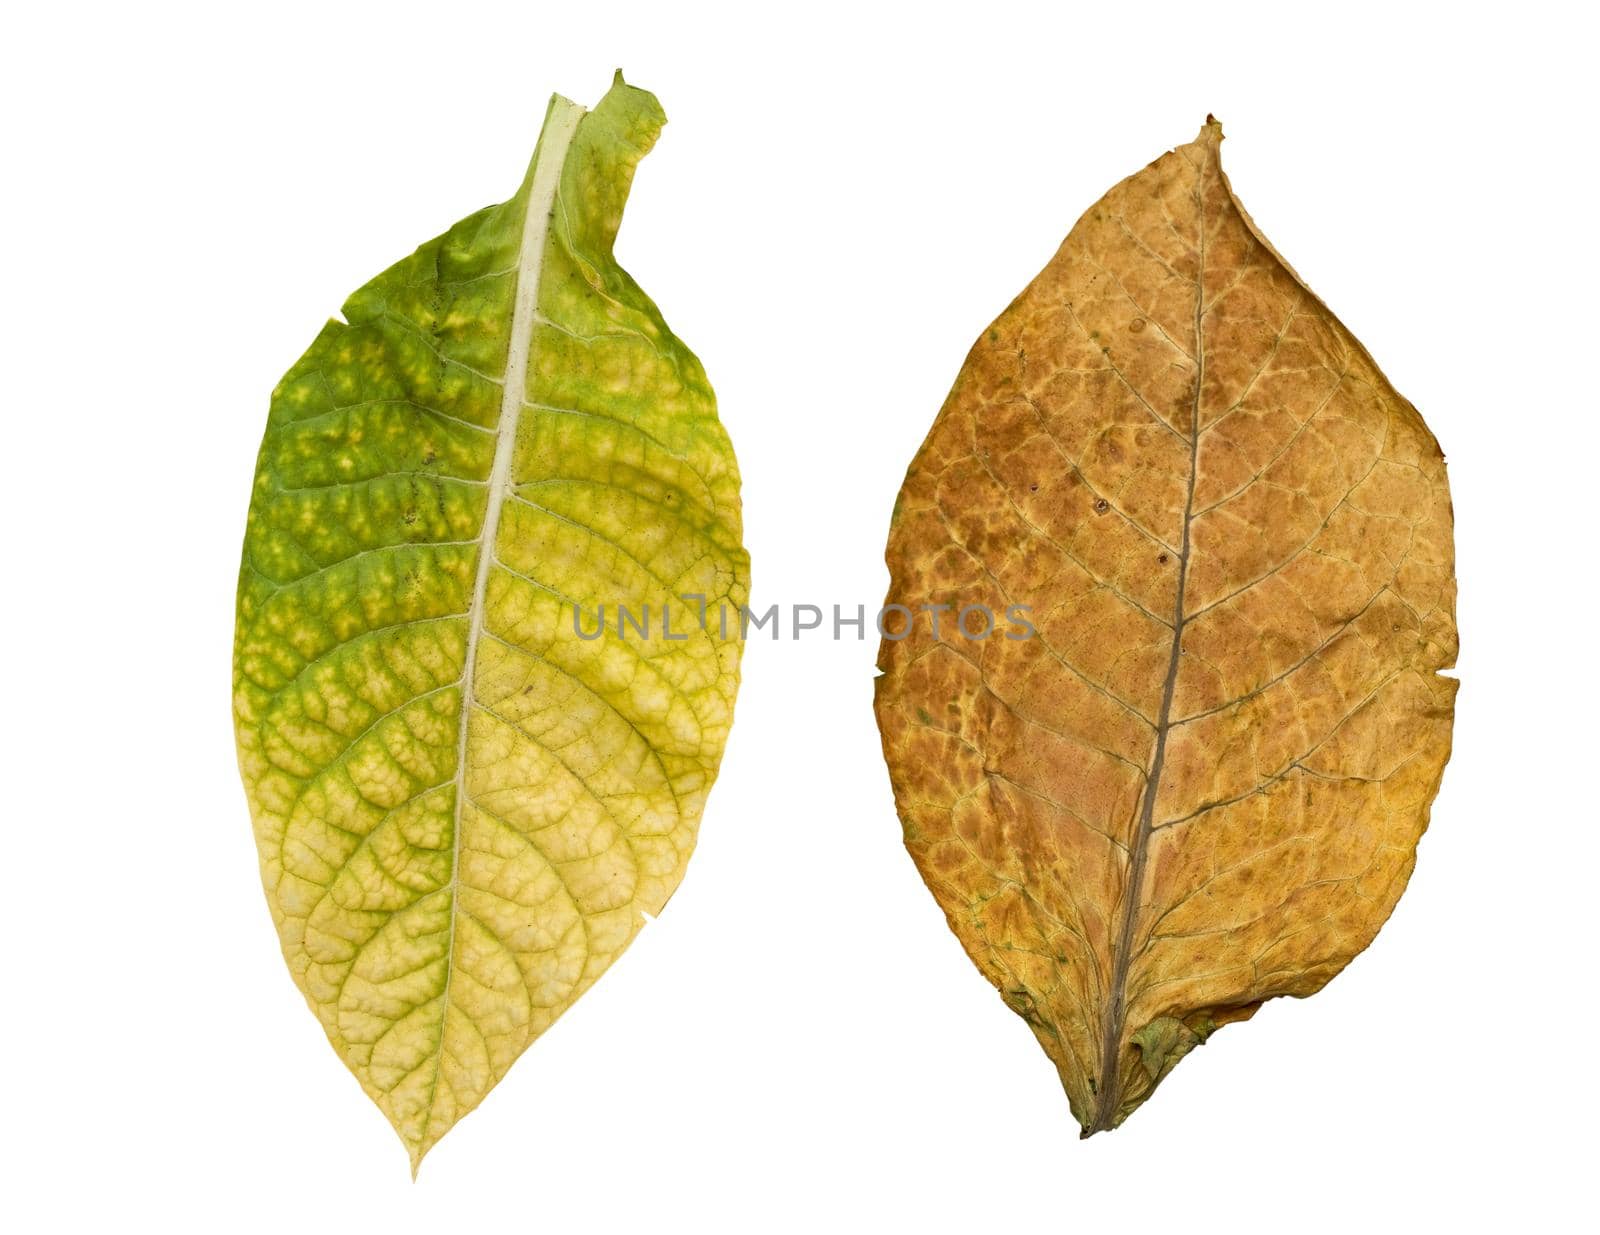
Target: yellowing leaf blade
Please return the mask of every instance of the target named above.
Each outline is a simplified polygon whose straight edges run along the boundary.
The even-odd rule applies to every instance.
[[[1403,889],[1449,749],[1455,643],[1451,514],[1442,456],[1430,432],[1360,345],[1263,240],[1233,195],[1219,166],[1220,127],[1210,121],[1197,138],[1117,186],[1079,221],[1053,260],[977,343],[905,480],[890,537],[891,601],[1028,608],[1035,638],[973,641],[923,625],[883,646],[876,708],[909,850],[970,956],[1030,1025],[1054,1063],[1085,1134],[1118,1125],[1193,1046],[1274,996],[1313,994],[1371,941]]]
[[[573,613],[655,610],[689,592],[736,606],[748,598],[737,467],[702,369],[610,251],[634,170],[665,121],[654,98],[619,81],[593,113],[557,97],[526,179],[513,199],[470,217],[357,291],[275,390],[254,490],[240,579],[234,696],[240,763],[254,819],[266,890],[291,972],[339,1053],[398,1131],[414,1163],[501,1078],[518,1055],[598,978],[680,883],[731,721],[740,647],[709,628],[672,641],[580,638]]]

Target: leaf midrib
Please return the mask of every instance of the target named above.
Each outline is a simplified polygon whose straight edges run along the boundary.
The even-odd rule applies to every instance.
[[[576,128],[588,109],[555,95],[540,139],[527,195],[517,268],[517,277],[494,456],[488,481],[484,514],[478,542],[476,574],[468,611],[468,626],[461,681],[449,891],[450,901],[438,1042],[431,1065],[432,1075],[420,1133],[413,1149],[413,1173],[431,1127],[449,1017],[459,899],[462,823],[467,793],[467,759],[471,712],[478,705],[475,696],[476,654],[484,632],[485,603],[501,514],[510,486],[520,414],[526,402],[526,379],[531,355],[546,244],[562,171]]]
[[[1186,623],[1185,600],[1187,572],[1191,554],[1191,529],[1197,473],[1200,404],[1205,376],[1204,318],[1205,314],[1205,183],[1208,158],[1201,158],[1196,186],[1197,266],[1195,281],[1194,338],[1195,382],[1191,404],[1189,472],[1179,554],[1170,654],[1157,721],[1154,750],[1142,800],[1138,828],[1130,847],[1130,859],[1105,1017],[1094,1122],[1085,1130],[1084,1136],[1113,1128],[1121,1101],[1121,1041],[1126,1025],[1126,987],[1150,841],[1154,831],[1154,815],[1170,730],[1172,709]]]

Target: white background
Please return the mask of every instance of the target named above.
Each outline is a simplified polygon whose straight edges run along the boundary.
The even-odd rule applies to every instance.
[[[1592,1203],[1594,1055],[1596,315],[1594,30],[1578,5],[1327,5],[775,6],[475,5],[31,6],[6,18],[4,49],[4,606],[4,1079],[0,1083],[0,1221],[12,1229],[364,1231],[1212,1230],[1576,1229]],[[617,253],[709,370],[742,465],[756,603],[877,604],[887,581],[880,554],[897,485],[969,346],[1106,188],[1219,116],[1232,183],[1265,231],[1423,412],[1447,451],[1457,519],[1462,647],[1456,748],[1410,890],[1373,948],[1313,1001],[1276,1003],[1191,1056],[1123,1130],[1081,1144],[1050,1064],[963,954],[903,851],[870,708],[874,641],[752,644],[732,740],[687,879],[664,915],[409,1178],[403,1148],[329,1048],[285,972],[261,894],[228,713],[237,552],[268,392],[350,290],[462,216],[515,189],[552,89],[592,105],[618,66],[660,97],[672,121],[636,183]]]

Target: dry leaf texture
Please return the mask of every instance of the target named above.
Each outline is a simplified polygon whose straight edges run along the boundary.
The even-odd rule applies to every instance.
[[[1119,1125],[1191,1047],[1274,996],[1314,994],[1372,940],[1405,887],[1450,748],[1456,646],[1451,511],[1443,459],[1434,437],[1361,346],[1264,240],[1233,195],[1219,164],[1220,126],[1210,120],[1197,138],[1116,186],[1079,221],[1053,260],[976,344],[905,480],[888,543],[892,601],[1030,608],[1035,637],[970,639],[926,619],[882,648],[876,707],[907,845],[958,938],[1051,1056],[1085,1135]]]

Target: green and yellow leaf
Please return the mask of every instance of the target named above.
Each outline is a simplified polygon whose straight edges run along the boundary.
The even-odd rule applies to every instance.
[[[680,884],[731,723],[741,646],[709,623],[677,638],[578,637],[574,606],[592,635],[599,608],[659,611],[685,593],[737,607],[748,599],[737,467],[703,369],[611,253],[633,173],[665,121],[656,99],[619,79],[594,111],[554,97],[526,179],[511,200],[472,215],[356,291],[274,390],[251,501],[238,592],[233,695],[238,747],[269,902],[290,971],[335,1048],[399,1133],[414,1163],[484,1097],[522,1052],[599,977]]]

